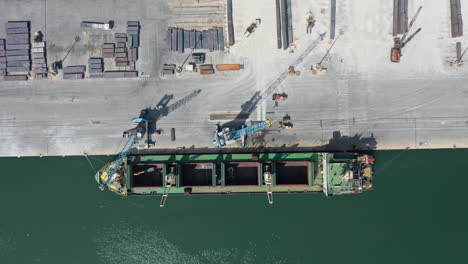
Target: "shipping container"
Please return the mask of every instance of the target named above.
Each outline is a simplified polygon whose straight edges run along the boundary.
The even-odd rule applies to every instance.
[[[14,38],[12,39],[8,38],[6,41],[6,43],[11,45],[14,44],[12,45],[21,44],[29,44],[30,42],[30,40],[28,39],[18,39]]]
[[[102,45],[102,49],[113,49],[115,48],[115,44],[113,43],[105,43]]]
[[[191,30],[190,33],[190,37],[189,46],[192,50],[193,49],[195,48],[196,40],[196,32],[195,30]]]
[[[178,35],[177,50],[179,53],[183,53],[184,51],[184,42],[183,37],[184,39],[183,33],[183,29],[178,29]]]
[[[88,77],[93,79],[98,78],[103,78],[103,77],[102,73],[93,73],[95,74],[90,74]]]
[[[7,63],[7,67],[27,67],[29,68],[31,64],[31,62],[29,61],[8,61]]]
[[[125,48],[116,48],[115,51],[117,53],[123,53],[127,52],[127,49]]]
[[[7,50],[6,53],[7,56],[16,56],[20,55],[22,56],[29,55],[30,53],[30,51],[26,49],[27,50]]]
[[[33,42],[32,45],[33,48],[45,48],[45,42]]]
[[[6,27],[7,29],[14,28],[29,28],[29,21],[8,21]]]
[[[127,37],[123,38],[117,38],[116,37],[115,42],[119,43],[119,42],[123,43],[121,42],[127,42]]]
[[[211,64],[203,64],[205,65],[200,65],[199,68],[201,70],[208,70],[213,69],[213,65]]]
[[[33,53],[32,56],[33,59],[45,59],[45,54],[43,53]]]
[[[89,64],[89,68],[92,69],[101,69],[103,68],[103,64],[99,63],[95,63],[93,64]]]
[[[0,57],[0,63],[5,63],[6,61],[6,57]]]
[[[45,52],[44,48],[32,48],[31,51],[33,53],[44,53]]]
[[[196,40],[195,41],[195,48],[197,49],[201,49],[202,47],[202,32],[198,31],[196,31],[195,36]]]
[[[83,79],[84,77],[84,73],[64,73],[63,75],[63,79]]]
[[[86,70],[86,66],[82,65],[78,65],[76,66],[70,66],[64,67],[62,71],[63,71],[64,74],[73,73],[84,73]]]
[[[39,63],[35,61],[34,61],[32,65],[34,68],[47,68],[47,64],[45,63]]]
[[[103,53],[102,56],[104,58],[113,58],[114,57],[114,53]]]
[[[0,69],[0,76],[4,76],[6,73],[5,69]]]
[[[128,62],[128,58],[126,57],[117,57],[119,58],[115,58],[115,62]]]
[[[200,74],[204,75],[207,74],[214,74],[214,70],[212,69],[208,69],[206,70],[202,70],[201,69]]]
[[[114,53],[115,51],[115,49],[113,48],[103,48],[102,51],[102,53]]]
[[[190,31],[186,30],[183,30],[183,34],[184,44],[183,42],[184,48],[188,49],[190,46]]]
[[[139,47],[139,35],[133,35],[132,46],[133,47],[135,47],[133,48]]]
[[[208,49],[208,31],[204,30],[203,32],[202,30],[202,40],[201,49]]]
[[[6,62],[0,62],[0,69],[6,69]]]
[[[103,69],[101,68],[90,68],[89,71],[89,73],[102,73],[103,71]]]
[[[25,39],[30,40],[30,35],[25,33],[21,34],[19,34],[9,35],[7,37],[7,39]]]
[[[137,61],[138,59],[138,48],[130,48],[129,51],[128,55],[129,61]]]
[[[217,28],[218,32],[218,36],[219,50],[224,51],[224,31],[222,27],[218,27],[220,28]]]
[[[216,70],[219,71],[232,71],[239,70],[243,69],[243,65],[239,64],[217,64],[216,66]]]
[[[26,81],[28,80],[28,76],[26,75],[5,75],[3,79],[3,80],[8,81]]]
[[[126,67],[130,64],[129,63],[128,61],[124,62],[117,62],[115,63],[116,67]]]
[[[139,26],[140,25],[139,21],[128,21],[127,24],[127,26]]]
[[[46,63],[46,59],[44,58],[35,58],[37,59],[32,59],[34,60],[33,63],[40,64],[44,63],[45,64]]]
[[[5,57],[6,55],[6,51],[4,50],[0,50],[0,57]]]
[[[119,53],[115,53],[115,57],[118,58],[124,58],[125,57],[126,58],[127,57],[127,53],[126,52],[123,52]]]
[[[21,50],[30,49],[30,44],[7,44],[6,47],[7,50]]]
[[[6,57],[7,59],[7,61],[23,61],[30,60],[30,57],[28,56],[10,56]]]
[[[116,47],[119,48],[126,48],[126,42],[120,42],[116,44]]]
[[[166,33],[166,48],[170,50],[172,49],[172,28],[168,28],[167,32]]]
[[[90,58],[89,61],[90,64],[95,64],[97,63],[102,64],[103,60],[102,58]]]
[[[125,33],[115,33],[114,36],[116,39],[119,38],[127,38],[127,34]]]
[[[29,28],[27,27],[22,27],[20,28],[8,28],[6,33],[8,34],[6,35],[15,34],[25,34],[25,33],[29,34]]]
[[[31,68],[29,67],[22,66],[12,67],[8,67],[7,65],[7,72],[11,73],[14,72],[29,72]]]
[[[105,71],[103,74],[104,78],[123,78],[138,77],[138,72],[134,71]]]

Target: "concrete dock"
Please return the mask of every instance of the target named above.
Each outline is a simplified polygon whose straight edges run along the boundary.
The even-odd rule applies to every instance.
[[[320,33],[319,29],[330,27],[318,23],[317,32],[304,39],[300,32],[306,32],[301,28],[294,29],[297,47],[296,53],[277,49],[275,5],[260,11],[271,15],[271,23],[264,22],[248,39],[241,35],[253,18],[236,18],[236,10],[243,1],[233,4],[236,42],[229,52],[217,53],[211,57],[212,63],[225,62],[227,55],[231,60],[245,61],[245,70],[233,73],[217,73],[212,76],[184,75],[179,78],[161,78],[159,73],[163,63],[169,63],[172,55],[166,48],[166,32],[174,18],[169,6],[161,1],[142,0],[135,4],[125,1],[81,1],[78,7],[75,1],[53,0],[0,1],[0,25],[9,20],[31,20],[31,32],[40,30],[46,35],[49,63],[63,56],[71,44],[75,35],[80,35],[79,23],[83,20],[100,21],[114,20],[118,31],[125,31],[126,21],[139,20],[142,26],[140,59],[137,66],[141,76],[135,79],[33,80],[26,82],[0,82],[0,156],[76,155],[89,154],[114,154],[120,151],[127,138],[122,138],[122,132],[135,126],[130,119],[138,116],[142,109],[155,106],[164,95],[173,95],[169,105],[200,88],[199,95],[158,121],[156,125],[165,134],[155,136],[156,148],[213,148],[212,138],[216,122],[210,121],[210,113],[239,112],[252,96],[278,77]],[[278,121],[287,113],[291,116],[294,128],[290,130],[273,128],[249,138],[248,143],[250,147],[312,147],[329,146],[334,149],[468,148],[468,75],[463,71],[447,74],[421,68],[419,72],[404,71],[427,63],[409,59],[419,52],[405,54],[408,64],[397,68],[388,63],[388,50],[382,51],[386,60],[380,72],[370,76],[360,72],[352,71],[342,45],[351,43],[345,39],[337,46],[328,63],[332,64],[327,75],[314,76],[307,70],[316,59],[322,57],[329,43],[323,40],[301,67],[302,76],[286,78],[276,91],[288,93],[288,100],[276,106],[269,97],[250,116],[249,120],[256,121],[266,118]],[[67,59],[71,65],[86,64],[90,50],[86,43],[80,43]],[[388,30],[385,36],[389,40],[387,50],[391,45],[392,3],[388,3]],[[256,46],[272,48],[279,55],[265,56],[271,49],[256,52],[251,49]],[[299,5],[293,3],[293,13],[297,20],[302,19]],[[170,128],[176,129],[176,141],[170,141]],[[346,13],[342,9],[337,1],[337,13]],[[0,37],[5,36],[4,27],[0,26]],[[176,62],[180,64],[186,55],[182,54]],[[317,15],[317,21],[330,21]],[[328,6],[328,1],[323,0],[320,6]],[[352,65],[364,62],[358,58]],[[446,49],[453,53],[453,45]],[[342,27],[337,19],[337,29]],[[344,38],[353,35],[345,33]],[[407,51],[415,48],[408,46]]]

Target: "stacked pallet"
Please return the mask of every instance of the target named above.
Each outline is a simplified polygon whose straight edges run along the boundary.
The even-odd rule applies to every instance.
[[[14,77],[3,78],[6,80],[22,80],[27,79],[27,75],[31,70],[30,47],[30,26],[28,21],[8,21],[6,27],[7,37],[5,43],[4,48],[6,56],[6,73],[10,74],[13,73],[22,73],[25,75],[17,75]]]
[[[214,69],[212,64],[206,64],[204,65],[200,65],[199,68],[200,74],[204,75],[207,74],[214,74]]]
[[[460,0],[450,0],[451,14],[451,29],[452,37],[454,38],[458,37],[463,36],[463,24],[461,11],[461,7]]]
[[[186,49],[203,49],[207,50],[212,51],[218,50],[223,51],[225,46],[224,37],[224,31],[222,27],[217,27],[202,31],[190,30],[186,30],[179,28],[168,28],[166,36],[166,44],[168,49],[175,52],[184,53]]]
[[[63,69],[63,79],[82,79],[84,78],[84,74],[86,70],[86,67],[83,65],[78,65],[76,66],[68,66],[64,68]]]
[[[408,0],[394,0],[393,19],[393,36],[406,33],[408,30]]]
[[[35,74],[35,78],[38,79],[43,79],[47,78],[48,68],[47,69],[46,51],[46,47],[45,42],[33,42],[32,46],[32,50],[33,70]]]
[[[113,43],[104,43],[102,47],[102,57],[105,58],[113,58],[115,53],[115,44]]]
[[[90,76],[95,77],[101,77],[103,72],[104,68],[103,58],[90,58],[88,62],[89,62],[88,66],[88,70],[90,74]],[[97,76],[94,76],[95,75]]]

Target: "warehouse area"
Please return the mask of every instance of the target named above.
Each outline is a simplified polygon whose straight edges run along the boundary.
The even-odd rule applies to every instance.
[[[1,113],[0,128],[8,143],[0,148],[0,155],[54,155],[107,154],[118,153],[130,141],[121,134],[137,128],[145,134],[134,146],[139,151],[146,149],[234,148],[247,147],[346,149],[376,149],[460,147],[468,145],[466,67],[464,62],[468,41],[463,24],[468,8],[462,1],[399,0],[387,1],[320,0],[316,1],[278,0],[175,0],[159,1],[143,0],[136,3],[121,0],[83,1],[78,5],[72,0],[20,0],[0,2],[0,93]],[[234,171],[252,169],[233,166]],[[206,175],[200,171],[201,183]]]

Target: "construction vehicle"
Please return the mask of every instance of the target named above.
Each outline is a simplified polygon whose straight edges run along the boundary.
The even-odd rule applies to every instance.
[[[274,93],[272,96],[272,100],[275,101],[284,101],[288,99],[288,95],[285,93]]]
[[[249,34],[245,37],[249,37],[256,29],[261,23],[261,19],[259,18],[257,18],[255,23],[254,21],[246,30],[244,34],[244,35],[248,33]]]
[[[306,23],[307,27],[306,32],[308,33],[312,33],[312,29],[315,25],[316,20],[314,18],[312,14],[313,13],[309,11],[306,15]]]
[[[278,128],[287,129],[291,129],[293,128],[293,124],[291,122],[291,116],[290,118],[289,114],[286,114],[283,118],[281,122],[279,122],[278,127]]]
[[[123,162],[132,148],[135,143],[139,140],[143,138],[143,136],[147,130],[147,119],[141,118],[135,118],[131,121],[137,124],[135,128],[125,131],[123,134],[124,137],[129,137],[129,138],[123,149],[117,156],[116,160],[108,164],[98,175],[97,181],[101,190],[103,190],[107,187],[115,191],[119,190],[123,193],[126,193],[125,187],[120,179],[119,180],[118,172],[120,169]]]
[[[397,63],[401,61],[400,60],[402,55],[402,50],[406,45],[406,44],[414,38],[422,29],[420,28],[417,30],[406,39],[407,36],[415,22],[422,8],[422,6],[420,6],[415,14],[409,24],[408,31],[404,33],[402,37],[395,37],[394,40],[394,45],[391,49],[391,54],[390,56],[391,62]]]
[[[74,41],[74,42],[66,54],[63,59],[53,62],[51,66],[51,70],[53,71],[49,72],[54,75],[54,76],[58,74],[59,73],[57,72],[63,68],[63,63],[75,46],[81,39],[79,36],[75,36]]]
[[[35,43],[42,42],[43,40],[43,35],[41,31],[38,31],[34,33],[33,40]]]
[[[233,130],[230,128],[223,128],[218,124],[215,131],[213,143],[215,144],[217,148],[220,148],[227,145],[235,143],[237,139],[241,139],[244,141],[246,135],[272,127],[273,122],[270,120],[266,120],[251,126],[241,128],[237,130]]]

